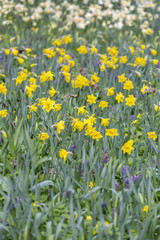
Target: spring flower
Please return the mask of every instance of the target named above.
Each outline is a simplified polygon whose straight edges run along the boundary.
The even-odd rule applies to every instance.
[[[49,95],[52,97],[54,97],[55,93],[56,95],[56,91],[52,86],[50,91],[49,89]]]
[[[114,93],[114,87],[110,88],[109,88],[107,92],[107,96],[112,96]]]
[[[74,118],[72,123],[71,126],[74,126],[74,131],[79,130],[77,131],[82,131],[82,130],[84,127],[84,122],[83,122],[78,119]]]
[[[123,145],[121,149],[122,149],[123,153],[128,153],[130,155],[132,150],[134,150],[133,144],[133,140],[129,140],[128,142]]]
[[[63,37],[62,40],[64,44],[68,44],[72,42],[72,39],[70,35],[67,35]]]
[[[47,98],[43,98],[39,99],[38,107],[39,106],[43,107],[43,104],[46,99]]]
[[[85,45],[80,46],[78,49],[77,47],[77,51],[80,53],[78,54],[87,54],[87,49]]]
[[[79,88],[81,89],[83,86],[89,86],[89,80],[85,77],[83,75],[79,74],[74,82],[73,80],[72,83],[72,87]]]
[[[105,71],[105,65],[103,63],[100,68],[100,69],[102,72]]]
[[[56,126],[58,134],[59,132],[59,135],[64,128],[65,128],[64,121],[61,120]]]
[[[49,139],[49,135],[47,133],[43,132],[40,134],[39,135],[40,140],[45,141],[48,137]]]
[[[89,188],[91,188],[92,190],[93,186],[93,182],[91,181],[89,184]]]
[[[8,55],[9,55],[10,51],[10,49],[5,49],[5,54]]]
[[[34,112],[38,111],[37,110],[37,108],[36,104],[34,104],[30,106],[30,110],[29,113]]]
[[[22,58],[17,58],[18,62],[21,64],[25,63],[24,62],[24,59]]]
[[[128,98],[125,98],[126,104],[127,105],[130,107],[134,105],[135,105],[136,98],[132,95],[129,95]]]
[[[142,88],[141,89],[142,94],[144,94],[148,92],[149,87],[148,86],[144,84]]]
[[[88,111],[87,111],[85,106],[80,107],[78,108],[78,112],[77,114],[79,117],[79,113],[80,114],[88,113]]]
[[[148,135],[148,139],[150,139],[150,138],[155,141],[157,138],[157,136],[155,132],[148,132],[147,135]]]
[[[134,47],[130,46],[129,45],[129,49],[132,55],[134,52]]]
[[[61,46],[62,42],[62,40],[58,38],[55,40],[54,40],[52,44],[55,46],[59,46],[57,47]]]
[[[141,65],[143,68],[146,64],[146,58],[138,57],[135,59],[134,65],[136,68],[137,65]]]
[[[128,56],[122,56],[120,59],[120,63],[126,64],[128,60],[127,57]]]
[[[125,77],[125,73],[123,73],[123,74],[118,76],[118,79],[120,83],[122,83],[126,81],[128,79]]]
[[[44,71],[43,71],[40,77],[40,80],[42,83],[50,80],[53,80],[53,73],[52,75],[51,71],[46,72]]]
[[[99,104],[99,108],[100,106],[103,110],[105,107],[108,107],[108,102],[104,101],[101,101]]]
[[[151,51],[152,55],[156,56],[157,55],[157,51],[153,49],[151,49]]]
[[[43,109],[44,109],[48,112],[50,112],[51,109],[53,109],[53,105],[55,104],[55,101],[48,98],[48,99],[43,101]]]
[[[6,117],[8,113],[7,114],[7,109],[2,110],[0,111],[0,115],[3,119],[4,118]]]
[[[119,135],[117,131],[117,129],[113,128],[111,129],[106,129],[106,135],[111,137],[114,138],[114,137]]]
[[[143,209],[141,210],[144,212],[148,213],[149,208],[148,205],[145,205]]]
[[[101,78],[97,76],[97,73],[93,73],[95,74],[91,76],[91,81],[92,85],[94,82],[98,83],[100,79]]]
[[[109,124],[110,118],[102,118],[102,120],[101,125],[105,127],[106,126]]]
[[[89,102],[91,104],[96,103],[96,97],[92,94],[87,96],[88,97],[87,102]]]
[[[66,161],[68,154],[70,153],[65,150],[66,149],[62,149],[59,151],[59,155],[61,159],[62,157],[64,161]]]
[[[120,91],[116,96],[116,101],[117,99],[118,103],[123,102],[124,96]]]
[[[92,220],[92,216],[86,216],[86,220]]]
[[[61,105],[63,104],[55,104],[53,108],[53,111],[57,111],[57,112],[61,110]]]
[[[129,91],[134,88],[133,84],[131,80],[127,80],[124,84],[124,87],[123,88]]]
[[[157,65],[159,61],[157,60],[159,59],[154,59],[152,60],[154,65]]]
[[[94,46],[92,46],[91,50],[91,54],[95,54],[94,53],[96,54],[98,51],[98,49]]]
[[[0,85],[0,93],[1,93],[5,95],[7,94],[7,89],[5,85],[4,86],[4,82],[3,81]]]

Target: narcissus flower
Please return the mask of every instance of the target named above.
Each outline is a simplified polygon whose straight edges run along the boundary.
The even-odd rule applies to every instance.
[[[118,103],[123,102],[124,96],[120,91],[116,96],[116,101],[117,99]]]
[[[50,91],[49,89],[49,95],[52,97],[54,97],[55,93],[56,95],[56,91],[52,86]]]
[[[88,97],[87,102],[89,102],[91,104],[96,103],[96,97],[92,94],[87,96]]]
[[[128,79],[125,77],[125,73],[123,73],[123,74],[118,76],[118,79],[120,83],[122,83],[126,81]]]
[[[43,132],[40,134],[39,135],[40,140],[45,141],[48,137],[49,139],[49,135],[47,133]]]
[[[62,158],[65,162],[67,158],[67,157],[69,153],[69,151],[68,153],[65,149],[61,149],[59,152],[59,154],[60,158]]]
[[[102,118],[102,120],[101,125],[105,127],[106,126],[109,124],[110,118]]]
[[[149,208],[148,205],[145,205],[143,209],[141,210],[144,212],[148,213]]]
[[[93,182],[90,182],[89,184],[89,188],[91,188],[92,190],[93,186]]]
[[[61,132],[65,127],[64,121],[61,120],[56,126],[58,134],[59,133],[60,135]]]
[[[24,59],[22,58],[17,58],[18,62],[21,64],[25,63],[24,62]]]
[[[8,55],[9,55],[10,51],[10,49],[5,49],[5,54]]]
[[[37,108],[36,104],[34,104],[30,106],[29,105],[30,109],[29,113],[34,112],[38,111],[37,110]]]
[[[155,141],[157,138],[157,136],[155,132],[149,132],[147,133],[149,140],[150,138]]]
[[[105,65],[103,63],[100,68],[100,69],[102,72],[105,71]]]
[[[127,105],[130,107],[134,105],[135,105],[136,98],[132,95],[129,95],[128,98],[125,98],[126,104]]]
[[[94,46],[92,46],[91,51],[92,55],[93,54],[98,52],[98,49]]]
[[[48,98],[48,99],[43,101],[42,103],[43,105],[43,109],[44,109],[48,112],[50,112],[51,109],[53,109],[53,105],[55,104],[55,101]]]
[[[92,220],[92,216],[86,216],[86,220]]]
[[[7,109],[2,110],[0,111],[0,115],[3,119],[4,118],[7,116]]]
[[[110,88],[109,88],[107,92],[107,96],[112,96],[114,93],[114,87]]]
[[[142,94],[144,94],[148,92],[149,87],[148,86],[144,84],[142,88],[141,89]]]
[[[57,111],[57,112],[61,110],[61,105],[63,104],[55,104],[53,110],[53,111]]]
[[[108,107],[108,102],[104,101],[101,101],[99,104],[99,108],[100,106],[103,110],[105,107]]]
[[[89,113],[87,112],[89,111],[87,111],[85,106],[81,106],[83,107],[79,107],[78,110],[77,116],[79,116],[79,114]]]
[[[135,53],[134,52],[134,47],[130,46],[129,47],[131,54]]]
[[[152,61],[154,65],[157,65],[159,61],[157,60],[159,59],[153,59]]]
[[[106,135],[111,137],[114,138],[114,137],[119,135],[117,131],[117,129],[113,128],[111,129],[106,129]]]
[[[123,153],[128,153],[130,155],[132,150],[134,150],[133,144],[133,140],[130,140],[124,144],[121,149],[122,149]]]
[[[124,84],[124,87],[123,88],[129,91],[134,88],[132,81],[128,79]]]
[[[80,53],[78,54],[87,54],[87,49],[85,45],[80,46],[78,49],[77,47],[77,51]]]
[[[5,95],[7,94],[7,89],[5,85],[4,86],[4,82],[3,81],[0,85],[0,93],[1,93]]]

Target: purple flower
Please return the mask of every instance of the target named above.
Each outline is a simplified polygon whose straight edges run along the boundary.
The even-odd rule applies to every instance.
[[[135,119],[135,115],[131,115],[130,117],[130,121]]]
[[[95,68],[99,65],[99,61],[98,61],[94,63],[94,68]]]
[[[0,55],[0,62],[2,62],[2,57]]]
[[[24,93],[24,89],[23,86],[21,90],[22,92],[23,93]]]
[[[105,200],[104,203],[103,201],[101,205],[102,207],[103,208],[108,209],[107,206],[107,204]]]
[[[4,69],[7,70],[8,66],[8,62],[5,62],[4,65]]]
[[[15,199],[16,203],[22,202],[21,201],[21,199],[19,197],[15,197]]]
[[[75,145],[71,145],[69,149],[71,151],[74,153],[75,153],[75,150],[76,146]]]
[[[119,188],[119,184],[117,180],[115,184],[116,188],[116,190],[117,192]]]
[[[70,53],[70,55],[73,59],[74,58],[74,54],[72,53]]]
[[[126,184],[128,188],[129,186],[129,180],[128,175],[125,179],[125,186]]]
[[[127,168],[130,173],[131,171],[131,170],[129,166],[127,165],[126,165],[122,168],[121,173],[121,177],[123,177],[126,172],[126,170]]]
[[[139,94],[140,93],[136,92],[134,93],[134,97],[135,97],[139,98]]]
[[[70,192],[72,191],[68,190],[66,192],[66,197],[69,198],[70,196]]]
[[[132,181],[133,181],[135,184],[138,179],[139,179],[140,175],[139,174],[137,175],[131,176]]]
[[[109,160],[109,158],[107,154],[106,153],[102,161],[100,162],[104,163],[107,163]]]
[[[48,200],[51,199],[51,192],[48,188]]]
[[[84,170],[83,163],[81,163],[81,178],[83,176]]]
[[[16,207],[14,206],[16,205],[12,204],[11,209],[12,210]]]
[[[57,84],[57,80],[55,80],[53,84],[55,87]]]

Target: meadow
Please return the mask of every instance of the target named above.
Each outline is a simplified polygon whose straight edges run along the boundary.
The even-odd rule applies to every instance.
[[[0,0],[0,240],[58,240],[62,239],[103,240],[143,240],[160,239],[160,97],[160,0],[53,0]]]

